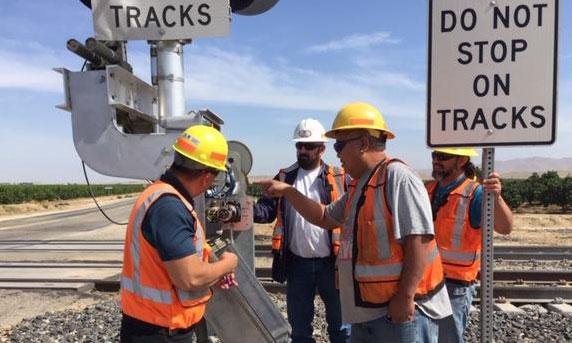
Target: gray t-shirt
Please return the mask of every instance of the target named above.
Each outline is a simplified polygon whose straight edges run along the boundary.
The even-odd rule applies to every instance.
[[[430,201],[426,189],[418,175],[409,167],[403,163],[395,162],[388,165],[386,189],[388,205],[393,215],[393,223],[394,235],[399,244],[407,235],[434,235],[434,231]],[[326,207],[326,215],[339,222],[342,226],[341,245],[340,251],[337,257],[337,263],[339,274],[340,296],[343,321],[347,323],[361,323],[373,320],[385,315],[388,307],[372,308],[359,307],[355,305],[352,264],[353,216],[344,217],[347,194]],[[431,297],[422,301],[416,301],[417,307],[432,319],[440,319],[450,315],[452,311],[446,288],[443,288]],[[356,193],[350,205],[350,213],[354,212],[363,187],[370,173],[368,170],[358,181]],[[383,216],[384,209],[379,209]]]

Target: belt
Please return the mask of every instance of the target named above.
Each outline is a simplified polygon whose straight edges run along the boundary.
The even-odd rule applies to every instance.
[[[165,327],[159,326],[142,321],[136,318],[130,316],[123,313],[122,316],[122,325],[127,325],[133,327],[131,328],[136,328],[144,330],[148,332],[153,332],[164,335],[168,336],[172,336],[189,333],[195,329],[195,324],[190,327],[186,328],[170,329]]]
[[[333,257],[334,256],[330,255],[323,257],[302,257],[290,252],[291,258],[295,260],[317,261],[327,260],[329,259],[333,259]]]

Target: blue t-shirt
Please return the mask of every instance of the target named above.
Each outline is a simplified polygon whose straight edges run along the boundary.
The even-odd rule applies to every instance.
[[[173,195],[167,194],[162,196],[154,202],[147,212],[142,225],[142,229],[144,237],[151,245],[157,249],[162,260],[167,261],[176,260],[196,253],[196,249],[194,244],[195,228],[195,222],[194,218],[180,199]],[[161,180],[175,187],[185,198],[193,204],[192,199],[190,196],[173,174],[168,171],[166,174],[161,177]]]
[[[479,185],[475,191],[472,202],[471,201],[469,212],[470,223],[473,228],[480,228],[481,224],[482,200],[483,186]],[[437,208],[441,207],[445,203],[450,192],[461,184],[465,179],[464,175],[447,186],[443,186],[439,183],[434,192],[434,196],[432,200],[432,206],[437,206]]]

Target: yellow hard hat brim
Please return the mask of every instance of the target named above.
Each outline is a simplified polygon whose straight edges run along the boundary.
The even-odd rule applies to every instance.
[[[435,148],[434,151],[440,152],[448,154],[457,156],[472,157],[478,156],[478,154],[474,148]]]
[[[388,130],[382,130],[375,128],[369,128],[359,125],[347,125],[335,129],[335,130],[326,131],[325,136],[329,138],[336,139],[340,131],[351,130],[359,130],[363,129],[370,130],[374,130],[383,132],[387,137],[387,139],[394,139],[396,135],[392,132]]]

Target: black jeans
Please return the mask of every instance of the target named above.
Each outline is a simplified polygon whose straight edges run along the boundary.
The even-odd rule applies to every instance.
[[[170,330],[167,328],[151,324],[123,314],[121,325],[120,338],[120,342],[125,343],[148,343],[187,342],[192,342],[193,333],[194,329],[200,322],[186,329],[182,329]]]

